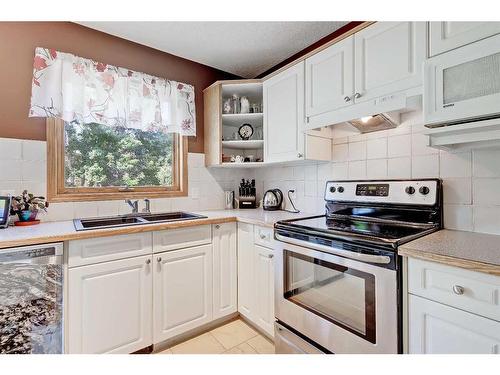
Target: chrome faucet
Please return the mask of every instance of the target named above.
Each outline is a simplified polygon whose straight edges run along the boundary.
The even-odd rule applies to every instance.
[[[132,209],[132,214],[138,213],[138,200],[134,201],[129,200],[131,199],[126,199],[125,201]]]
[[[145,204],[145,208],[143,208],[142,212],[145,213],[151,213],[150,206],[150,199],[146,199],[148,198],[144,199]]]

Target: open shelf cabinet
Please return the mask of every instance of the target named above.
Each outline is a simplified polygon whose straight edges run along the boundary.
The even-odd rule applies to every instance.
[[[204,101],[205,113],[204,117],[205,143],[205,160],[206,166],[234,167],[239,168],[254,167],[262,164],[264,153],[264,142],[262,96],[263,90],[262,81],[257,79],[250,80],[219,81],[204,90]],[[248,124],[253,128],[253,133],[249,140],[243,140],[239,134],[239,129],[244,124]],[[242,97],[246,97],[250,105],[248,112],[241,113],[241,108],[237,105]],[[238,156],[248,162],[241,163],[229,162],[230,158]]]

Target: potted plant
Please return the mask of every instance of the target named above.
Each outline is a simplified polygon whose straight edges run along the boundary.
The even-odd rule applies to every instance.
[[[21,222],[25,222],[36,221],[37,213],[41,210],[45,211],[48,206],[48,203],[45,199],[45,197],[39,196],[34,196],[34,194],[30,193],[25,189],[20,196],[16,196],[12,198],[11,205],[10,214],[18,216]]]

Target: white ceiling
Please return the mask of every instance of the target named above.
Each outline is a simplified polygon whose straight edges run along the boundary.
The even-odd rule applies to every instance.
[[[263,72],[336,30],[349,22],[78,22],[83,25],[98,30],[191,60],[232,73],[245,78],[252,78]]]

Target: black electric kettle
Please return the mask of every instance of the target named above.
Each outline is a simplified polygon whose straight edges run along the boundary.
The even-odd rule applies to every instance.
[[[263,209],[266,210],[272,211],[277,210],[281,210],[283,201],[283,194],[281,190],[279,189],[273,189],[266,191],[263,198]]]

